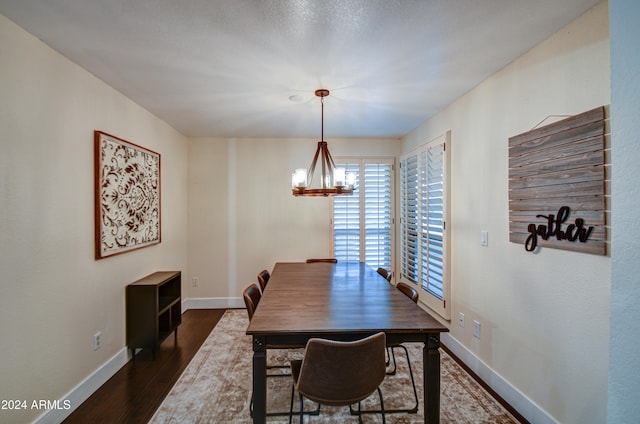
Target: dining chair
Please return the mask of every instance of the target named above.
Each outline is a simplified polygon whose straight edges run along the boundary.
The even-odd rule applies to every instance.
[[[257,279],[259,283],[262,293],[265,289],[270,278],[270,273],[265,269],[266,270],[262,270],[257,276]]]
[[[293,382],[291,395],[289,423],[292,423],[294,395],[297,389],[299,395],[300,411],[300,423],[303,423],[304,407],[304,397],[321,405],[338,406],[349,406],[358,402],[358,412],[360,412],[360,403],[377,390],[379,396],[383,423],[386,423],[383,397],[380,386],[385,377],[385,352],[386,338],[385,333],[381,332],[359,340],[348,342],[335,341],[318,338],[311,338],[307,343],[303,359],[291,361],[292,376]],[[358,414],[360,424],[363,418]]]
[[[261,298],[261,293],[259,287],[254,283],[245,288],[243,292],[243,297],[245,305],[247,310],[249,321],[251,321]]]
[[[251,321],[262,296],[260,291],[257,285],[254,283],[245,288],[243,292],[243,297],[246,308],[248,313],[249,321]],[[305,347],[300,345],[287,345],[278,348],[282,349],[299,349]],[[289,368],[289,366],[283,365],[273,365],[271,366],[267,366],[268,369],[275,368]],[[291,374],[272,374],[268,376],[288,376]],[[269,344],[267,347],[273,349]]]
[[[261,293],[257,285],[255,283],[250,285],[244,290],[243,295],[244,302],[248,313],[249,321],[251,321],[261,298]],[[290,368],[286,365],[268,365],[267,367],[268,369],[279,368]],[[282,373],[278,374],[269,374],[266,376],[271,377],[290,376],[289,373]]]
[[[333,258],[312,258],[306,260],[306,263],[314,263],[321,262],[332,263],[336,263],[338,262],[337,259]]]
[[[377,270],[377,272],[385,278],[390,284],[391,282],[393,273],[390,271],[384,268],[379,267]]]
[[[244,301],[247,311],[249,321],[251,321],[261,298],[261,294],[260,290],[257,285],[254,283],[245,288],[243,292],[243,297]],[[268,369],[275,368],[289,368],[289,366],[281,365],[274,365],[272,366],[267,366]],[[267,376],[288,376],[291,374],[270,374]]]
[[[249,317],[249,321],[251,321],[262,296],[257,284],[253,283],[246,287],[242,293],[244,303],[247,308],[247,314]],[[288,372],[279,372],[272,374],[267,374],[267,377],[288,377],[292,374]],[[276,416],[285,416],[290,414],[287,412],[268,412],[267,415],[271,417]],[[289,365],[267,365],[267,369],[278,369],[289,368]],[[288,345],[286,346],[279,346],[280,349],[300,349],[305,346],[293,345]],[[249,405],[249,411],[253,417],[253,391],[251,394],[251,401]],[[320,409],[308,412],[307,415],[317,415],[320,413]],[[274,347],[270,345],[267,345],[267,349],[273,349]]]
[[[257,285],[254,283],[246,287],[243,293],[243,297],[249,320],[251,321],[261,298],[261,292]],[[292,375],[288,372],[284,373],[280,371],[279,373],[267,374],[267,377],[288,377]],[[267,369],[277,369],[290,368],[290,365],[267,365]],[[290,413],[284,412],[271,412],[266,414],[269,416],[286,416]],[[279,347],[283,349],[299,349],[305,346],[293,345]],[[250,414],[253,415],[253,394],[252,392],[250,404]],[[319,415],[319,410],[308,412],[311,415]],[[273,347],[267,344],[267,349],[273,349]]]
[[[395,287],[408,297],[415,303],[417,303],[419,296],[417,291],[412,287],[405,283],[401,282],[399,282]]]
[[[415,403],[414,407],[395,410],[392,412],[401,412],[416,413],[418,409],[419,404],[417,391],[407,348],[402,343],[387,343],[387,349],[391,351],[391,356],[393,363],[393,369],[385,374],[390,375],[395,375],[397,370],[395,354],[394,350],[398,348],[403,349],[407,360],[407,364],[413,390]],[[412,287],[400,281],[395,287],[408,297],[416,304],[419,296],[417,291]]]

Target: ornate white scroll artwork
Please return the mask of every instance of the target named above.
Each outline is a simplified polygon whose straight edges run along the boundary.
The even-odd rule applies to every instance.
[[[103,132],[95,131],[95,167],[96,225],[95,248],[96,260],[154,244],[161,243],[160,203],[160,158],[159,154]]]

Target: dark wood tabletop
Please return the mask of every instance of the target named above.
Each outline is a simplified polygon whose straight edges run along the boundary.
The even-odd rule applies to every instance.
[[[440,389],[439,360],[439,334],[449,330],[389,283],[373,269],[364,263],[353,262],[323,263],[279,263],[275,265],[269,281],[245,334],[253,336],[254,423],[263,423],[266,419],[266,348],[281,345],[303,345],[310,337],[323,337],[338,340],[352,340],[383,330],[389,341],[408,342],[423,342],[425,346],[423,355],[425,388],[424,399],[425,423],[437,423],[439,419],[439,393]]]
[[[247,331],[249,335],[284,333],[343,334],[347,332],[368,334],[379,331],[388,333],[445,332],[449,330],[423,310],[415,305],[409,298],[397,290],[372,268],[361,262],[340,262],[336,264],[326,263],[277,263],[273,270],[267,287]]]

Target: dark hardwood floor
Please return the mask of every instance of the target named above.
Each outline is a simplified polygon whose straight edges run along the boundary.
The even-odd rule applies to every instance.
[[[144,350],[138,353],[134,361],[129,362],[72,413],[63,423],[68,424],[105,423],[147,423],[155,412],[202,344],[218,322],[226,309],[193,309],[185,312],[182,316],[182,322],[178,330],[178,341],[176,346],[172,335],[162,343],[154,361],[149,350]],[[526,419],[498,395],[446,347],[442,346],[463,368],[487,390],[521,423],[527,423]]]
[[[130,361],[69,416],[64,422],[65,424],[106,423],[147,423],[200,347],[225,312],[224,309],[187,310],[182,316],[182,323],[178,328],[177,347],[172,334],[163,342],[154,360],[148,348],[136,354],[135,361]]]

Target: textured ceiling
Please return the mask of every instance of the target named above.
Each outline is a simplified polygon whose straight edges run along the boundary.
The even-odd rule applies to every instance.
[[[262,137],[318,137],[320,132],[320,101],[313,94],[316,88],[328,88],[332,93],[325,101],[325,136],[330,137],[401,137],[456,99],[599,2],[593,0],[211,0],[0,0],[0,12],[47,44],[170,124],[187,136]]]

